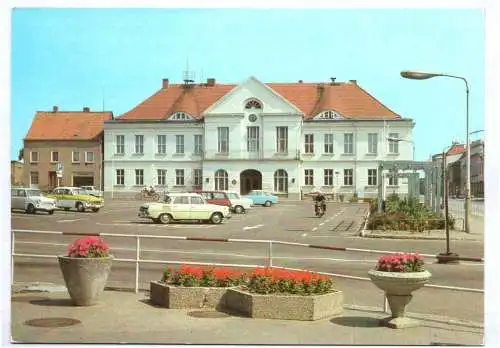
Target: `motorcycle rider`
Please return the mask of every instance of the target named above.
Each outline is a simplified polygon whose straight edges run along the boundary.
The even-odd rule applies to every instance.
[[[314,201],[320,203],[324,213],[326,213],[326,198],[321,191],[318,191],[317,195],[314,197]]]

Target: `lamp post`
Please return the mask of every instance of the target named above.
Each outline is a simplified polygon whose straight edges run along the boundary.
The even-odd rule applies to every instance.
[[[464,209],[465,207],[465,229],[467,233],[470,233],[470,210],[471,198],[470,194],[471,189],[470,178],[470,155],[469,132],[469,86],[467,80],[463,77],[440,73],[433,73],[410,71],[403,71],[399,74],[404,78],[418,80],[422,80],[431,78],[436,77],[448,77],[461,80],[465,83],[466,93],[466,195]]]
[[[452,253],[450,249],[450,241],[449,222],[448,189],[448,180],[447,165],[446,160],[449,146],[445,148],[443,148],[442,155],[442,168],[443,190],[443,201],[445,213],[445,221],[446,243],[446,252],[440,253],[436,256],[438,263],[443,264],[459,264],[459,255],[456,253]]]

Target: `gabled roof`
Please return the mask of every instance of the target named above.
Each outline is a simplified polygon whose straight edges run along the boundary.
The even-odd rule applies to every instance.
[[[449,156],[461,154],[465,153],[465,148],[463,144],[453,144],[446,153],[448,157]]]
[[[271,83],[265,84],[296,107],[305,115],[303,119],[311,119],[322,111],[333,110],[347,119],[401,119],[401,116],[393,112],[354,82],[347,83],[322,84],[312,83]],[[117,118],[117,120],[155,120],[166,119],[175,112],[185,112],[198,119],[202,118],[201,114],[236,86],[232,84],[215,84],[211,86],[204,84],[195,84],[188,88],[181,84],[172,84],[161,89],[132,109]]]
[[[92,140],[103,131],[103,125],[104,121],[112,119],[112,112],[58,112],[37,112],[29,130],[24,140]]]

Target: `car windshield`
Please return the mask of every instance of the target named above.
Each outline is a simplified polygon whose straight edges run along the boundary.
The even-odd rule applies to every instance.
[[[42,194],[41,190],[26,190],[26,195],[29,197],[39,196],[43,196],[43,192]]]

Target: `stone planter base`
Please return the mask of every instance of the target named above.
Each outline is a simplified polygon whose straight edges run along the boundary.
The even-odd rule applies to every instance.
[[[321,295],[302,296],[300,295],[284,295],[272,294],[266,295],[254,294],[238,288],[231,288],[227,290],[226,302],[227,307],[238,312],[253,318],[282,319],[289,320],[294,320],[311,321],[339,315],[343,312],[343,293],[339,291]]]
[[[418,320],[406,317],[387,317],[389,318],[382,319],[379,321],[379,325],[384,326],[395,329],[401,329],[415,327],[417,327],[421,324]]]
[[[225,308],[226,302],[226,292],[228,288],[216,287],[186,287],[170,285],[157,281],[152,281],[150,284],[150,299],[153,304],[172,309],[206,308],[211,309],[221,309]]]

